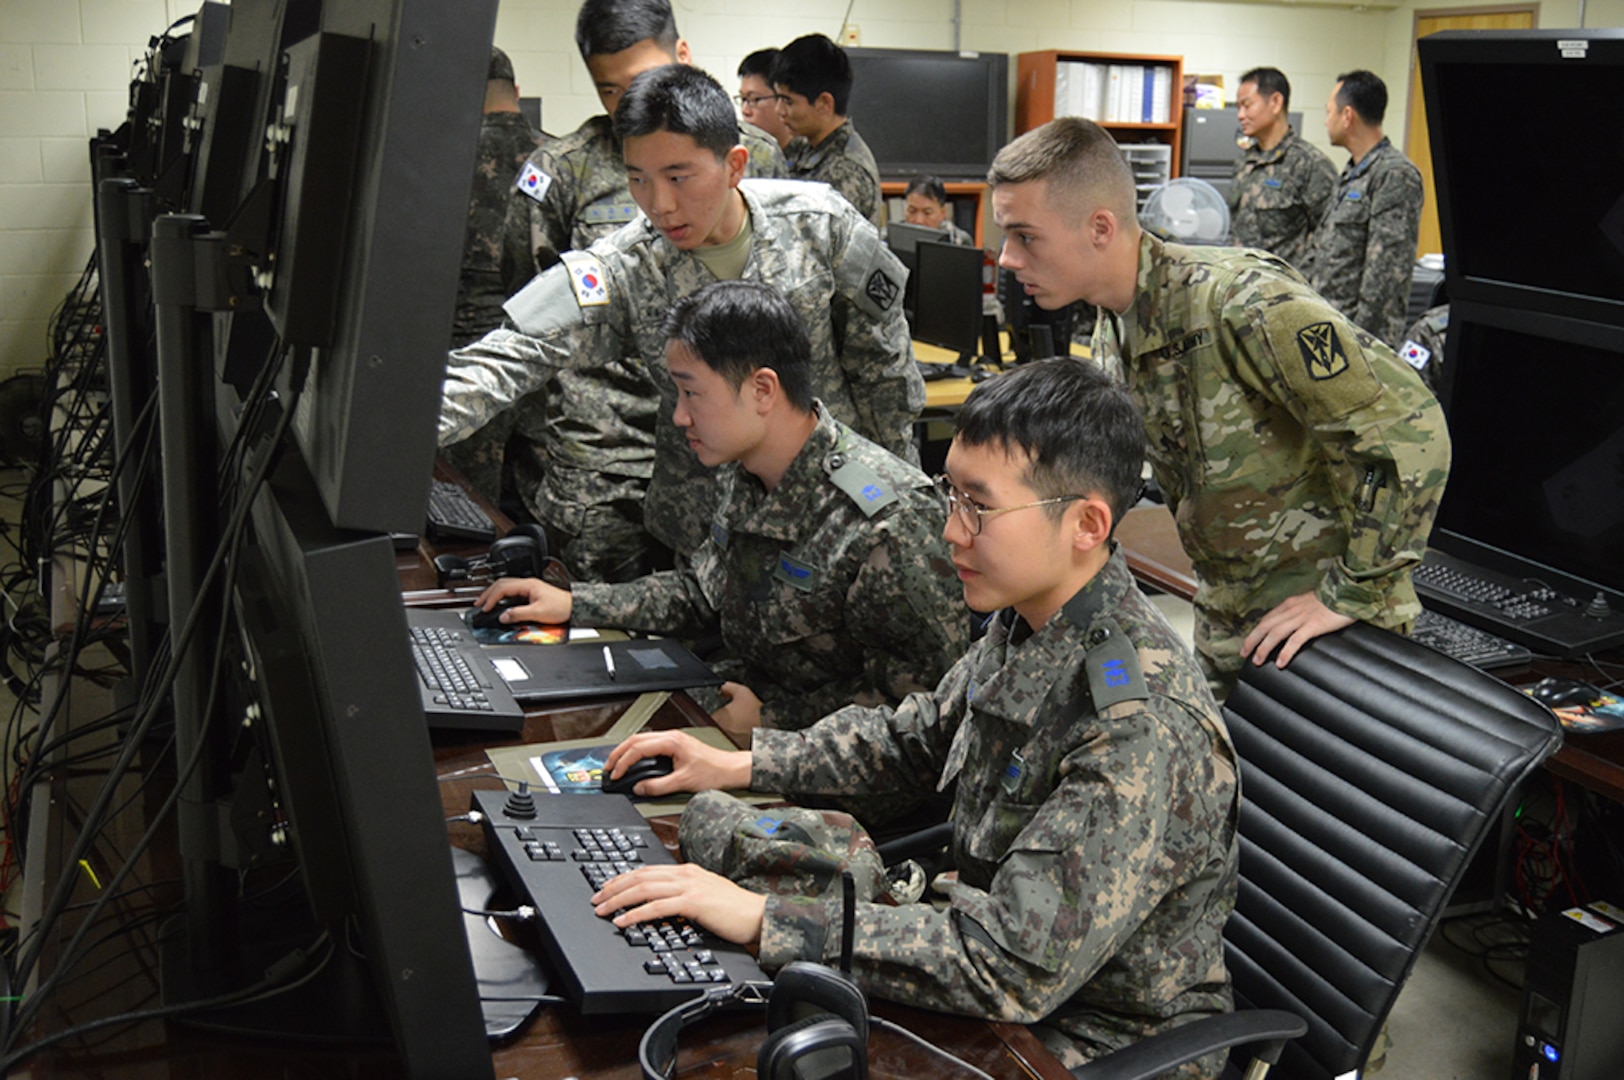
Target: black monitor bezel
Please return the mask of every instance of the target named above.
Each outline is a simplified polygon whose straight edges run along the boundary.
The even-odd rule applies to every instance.
[[[874,154],[882,179],[907,179],[919,174],[933,175],[945,181],[983,181],[994,157],[1008,140],[1010,128],[1009,59],[1006,53],[854,47],[846,50],[854,70],[854,83],[848,108],[851,118]],[[865,117],[895,113],[904,106],[895,101],[883,100],[871,101],[865,96],[863,70],[866,65],[919,60],[979,67],[987,86],[987,109],[984,117],[939,117],[921,122],[964,124],[984,122],[986,126],[985,151],[974,160],[931,160],[891,156],[885,144],[883,129],[876,124],[865,125]],[[928,108],[928,102],[916,106]]]

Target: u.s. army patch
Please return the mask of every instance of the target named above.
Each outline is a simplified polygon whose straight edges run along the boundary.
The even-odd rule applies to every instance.
[[[518,190],[538,203],[542,202],[552,182],[552,177],[528,160],[522,168],[515,185]]]
[[[569,272],[570,280],[578,305],[582,308],[607,305],[609,301],[607,280],[599,260],[588,252],[570,251],[562,254],[561,258]]]
[[[882,310],[889,310],[900,292],[899,286],[883,270],[877,269],[870,274],[865,287],[865,293],[872,302]]]
[[[1330,379],[1346,371],[1349,365],[1347,354],[1333,323],[1326,321],[1312,324],[1298,331],[1297,342],[1302,353],[1309,376],[1317,381]]]

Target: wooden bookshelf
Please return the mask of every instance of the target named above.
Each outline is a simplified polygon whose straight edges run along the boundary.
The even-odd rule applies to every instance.
[[[1130,65],[1170,69],[1169,121],[1156,123],[1098,122],[1122,144],[1156,142],[1171,148],[1171,176],[1178,176],[1181,145],[1182,91],[1183,60],[1180,56],[1107,53],[1061,50],[1020,53],[1017,59],[1017,89],[1015,119],[1017,135],[1054,119],[1058,63],[1077,61],[1106,65]]]

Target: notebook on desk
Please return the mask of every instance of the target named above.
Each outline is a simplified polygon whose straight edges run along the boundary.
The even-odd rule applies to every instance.
[[[572,643],[544,646],[525,645],[475,645],[473,655],[482,673],[493,672],[520,704],[535,704],[600,696],[720,685],[723,680],[681,643],[670,639],[632,639],[608,642]],[[460,610],[408,608],[408,624],[415,631],[421,628],[468,633]]]

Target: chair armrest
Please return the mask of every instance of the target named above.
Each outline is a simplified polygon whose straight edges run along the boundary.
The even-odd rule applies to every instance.
[[[1081,1080],[1151,1080],[1181,1065],[1217,1051],[1257,1042],[1266,1043],[1254,1056],[1272,1065],[1276,1063],[1286,1040],[1302,1036],[1307,1030],[1307,1023],[1295,1014],[1277,1010],[1241,1010],[1206,1017],[1153,1036],[1072,1070],[1072,1076]]]

